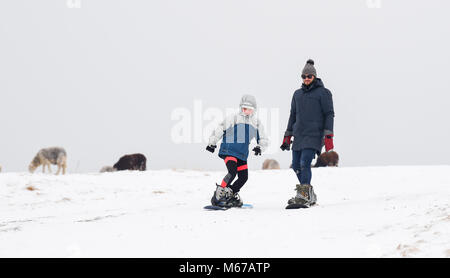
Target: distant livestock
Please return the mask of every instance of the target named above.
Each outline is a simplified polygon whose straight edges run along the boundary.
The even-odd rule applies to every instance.
[[[339,156],[335,151],[331,151],[329,152],[325,152],[321,154],[320,155],[317,159],[317,160],[314,166],[312,167],[321,167],[332,166],[337,167],[339,162]]]
[[[59,147],[51,147],[49,148],[44,148],[39,151],[36,155],[31,162],[29,166],[29,170],[32,174],[39,166],[42,166],[43,173],[45,173],[45,167],[47,166],[50,174],[51,170],[50,164],[57,165],[58,167],[56,174],[58,175],[62,168],[62,174],[66,174],[67,162],[67,153],[63,148]]]
[[[117,170],[113,167],[111,166],[110,166],[105,166],[101,168],[100,173],[107,172],[113,172]]]
[[[109,166],[105,166],[99,171],[102,172],[110,172],[126,170],[132,170],[145,171],[146,169],[146,163],[147,159],[146,158],[143,154],[137,153],[135,154],[131,154],[122,156],[117,163],[113,165],[113,167]]]
[[[263,170],[274,169],[280,169],[280,166],[278,162],[274,159],[266,159],[263,163],[262,168]]]
[[[135,154],[125,155],[121,157],[117,163],[113,165],[113,168],[117,169],[118,171],[125,170],[134,170],[145,171],[146,169],[146,163],[147,159],[146,158],[143,154],[137,153]]]

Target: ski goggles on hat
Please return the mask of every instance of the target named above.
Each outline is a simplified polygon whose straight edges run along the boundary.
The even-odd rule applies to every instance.
[[[315,75],[311,74],[309,74],[307,75],[303,74],[301,75],[302,79],[306,79],[306,78],[310,79]]]

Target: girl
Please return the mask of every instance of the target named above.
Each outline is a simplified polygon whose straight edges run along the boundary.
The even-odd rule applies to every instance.
[[[206,149],[213,153],[215,150],[217,142],[222,138],[219,155],[224,161],[228,170],[227,174],[223,179],[220,185],[216,184],[217,187],[211,200],[212,205],[230,207],[240,207],[243,203],[238,194],[238,193],[247,180],[248,176],[247,157],[248,159],[250,141],[255,138],[258,145],[253,150],[255,155],[260,155],[266,148],[268,144],[268,140],[264,132],[262,125],[255,115],[257,106],[255,97],[251,95],[244,95],[241,100],[239,113],[229,116],[215,129],[209,139],[209,143]],[[232,183],[237,174],[237,180]]]

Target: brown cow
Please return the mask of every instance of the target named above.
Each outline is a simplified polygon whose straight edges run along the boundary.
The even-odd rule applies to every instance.
[[[313,167],[321,167],[332,166],[337,167],[338,165],[339,159],[339,155],[334,151],[329,151],[331,152],[327,152],[321,153]]]

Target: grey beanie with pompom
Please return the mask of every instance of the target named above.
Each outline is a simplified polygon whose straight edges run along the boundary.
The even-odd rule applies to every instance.
[[[317,77],[317,73],[315,68],[314,65],[314,61],[312,59],[308,59],[304,68],[303,69],[302,74],[306,75],[311,74]]]
[[[243,108],[248,108],[256,110],[257,108],[256,98],[252,95],[246,94],[247,95],[243,95],[241,99],[240,106],[241,110]]]

